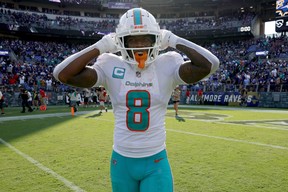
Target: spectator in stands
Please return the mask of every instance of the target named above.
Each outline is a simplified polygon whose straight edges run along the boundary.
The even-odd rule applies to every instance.
[[[46,80],[45,85],[46,83],[46,91],[52,91],[52,78],[50,77],[49,76]]]
[[[131,191],[152,192],[160,191],[173,192],[173,180],[165,145],[165,115],[169,99],[174,88],[179,84],[194,83],[213,73],[218,69],[219,61],[211,52],[196,44],[179,37],[167,30],[161,30],[153,15],[141,8],[134,8],[124,13],[120,20],[115,34],[108,34],[96,43],[70,56],[54,68],[54,77],[64,83],[74,86],[88,88],[95,86],[103,85],[107,88],[111,98],[115,119],[114,143],[111,164],[111,179],[113,191]],[[169,52],[159,56],[159,50],[171,47],[183,52],[190,60],[184,62],[182,56],[176,52]],[[91,67],[87,65],[91,60],[97,58],[96,63]],[[111,53],[121,51],[122,58]],[[143,174],[134,171],[143,168]]]
[[[19,77],[19,84],[22,86],[26,86],[24,85],[25,83],[25,77],[22,73]]]

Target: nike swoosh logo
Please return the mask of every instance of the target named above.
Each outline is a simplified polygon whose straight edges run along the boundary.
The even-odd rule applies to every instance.
[[[162,158],[158,158],[160,159],[156,159],[155,158],[154,163],[158,163],[162,160],[164,159]]]

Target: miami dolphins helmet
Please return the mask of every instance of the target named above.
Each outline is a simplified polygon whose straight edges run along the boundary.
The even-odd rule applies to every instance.
[[[120,18],[119,23],[116,29],[116,43],[121,53],[124,60],[129,63],[137,66],[142,69],[146,67],[152,63],[157,57],[159,53],[160,45],[160,27],[153,15],[146,10],[141,8],[134,8],[129,10]],[[141,35],[147,35],[152,36],[153,42],[152,46],[148,47],[135,48],[127,46],[126,39],[129,36],[138,36]]]

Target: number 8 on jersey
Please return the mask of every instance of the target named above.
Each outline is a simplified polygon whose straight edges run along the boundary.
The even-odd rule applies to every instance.
[[[148,129],[149,125],[150,117],[150,113],[148,110],[150,107],[150,93],[144,90],[131,90],[127,93],[126,98],[126,107],[127,105],[126,120],[127,128],[132,131],[145,131]]]

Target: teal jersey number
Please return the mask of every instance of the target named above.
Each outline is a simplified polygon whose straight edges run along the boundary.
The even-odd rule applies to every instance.
[[[150,107],[150,93],[144,90],[132,90],[127,93],[126,98],[126,105],[128,109],[126,113],[126,123],[129,130],[134,131],[144,131],[148,129],[150,120],[150,113],[148,110]]]

